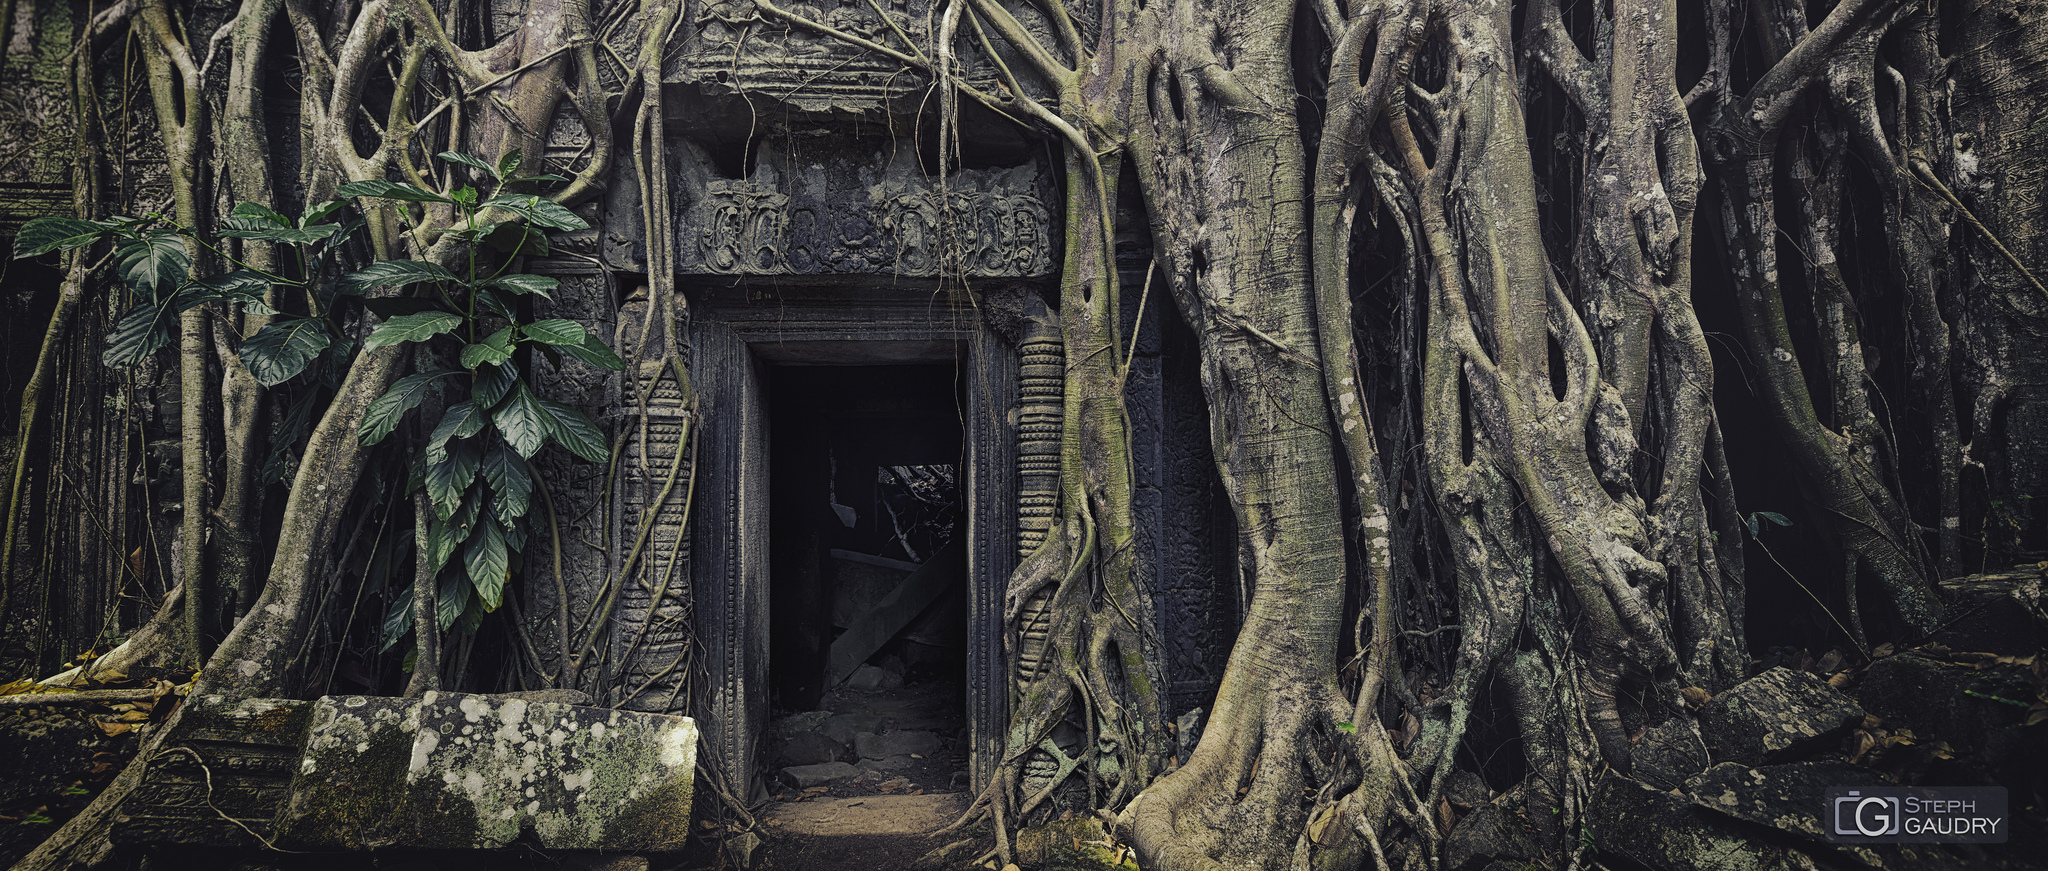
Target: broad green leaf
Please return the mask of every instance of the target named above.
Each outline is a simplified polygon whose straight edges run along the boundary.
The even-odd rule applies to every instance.
[[[41,255],[50,251],[74,249],[90,244],[109,232],[106,228],[92,222],[63,217],[42,217],[26,222],[16,235],[13,255],[16,259]]]
[[[501,180],[513,176],[521,166],[523,155],[520,149],[512,149],[500,157],[493,174]]]
[[[425,552],[428,560],[428,571],[438,574],[452,556],[462,540],[449,523],[439,520],[431,520],[429,525],[430,531]]]
[[[530,256],[547,256],[551,251],[546,235],[520,220],[491,224],[489,232],[479,232],[478,237],[496,250],[509,256],[525,255]]]
[[[603,430],[583,412],[565,404],[548,399],[537,399],[538,403],[546,413],[542,418],[549,437],[576,455],[592,462],[605,462],[609,456],[609,450]]]
[[[443,462],[428,462],[425,472],[425,482],[429,497],[433,501],[437,517],[445,521],[455,516],[462,507],[464,494],[476,475],[481,456],[475,446],[465,441],[446,446]]]
[[[414,594],[411,585],[401,587],[386,615],[383,627],[383,639],[379,649],[380,653],[387,651],[413,629],[413,618]]]
[[[481,159],[470,155],[452,151],[445,151],[435,156],[444,161],[477,168],[495,179],[501,176],[497,167]],[[516,158],[516,151],[507,156]]]
[[[243,363],[258,382],[266,386],[275,386],[296,376],[329,345],[333,337],[326,322],[318,318],[293,318],[272,323],[242,342],[238,350]]]
[[[460,326],[463,320],[460,316],[445,312],[433,311],[395,317],[380,325],[365,342],[364,351],[374,351],[385,346],[410,341],[422,341],[453,330]]]
[[[360,293],[371,288],[404,286],[416,283],[434,281],[456,281],[457,277],[443,267],[430,262],[411,260],[387,260],[374,263],[342,278],[340,284],[342,293]]]
[[[579,324],[568,319],[554,318],[541,320],[521,327],[521,333],[528,338],[550,345],[563,346],[578,346],[586,339],[586,330]]]
[[[304,228],[283,227],[275,226],[261,220],[232,214],[224,222],[218,235],[228,238],[236,238],[283,243],[301,244],[319,241],[337,233],[342,228],[333,224],[319,224]]]
[[[451,439],[469,438],[482,430],[486,422],[485,416],[474,402],[465,400],[450,406],[431,434],[426,454],[426,461],[430,467],[444,463],[449,455],[449,443]],[[465,479],[462,483],[466,487],[469,481]]]
[[[560,283],[557,279],[545,276],[526,274],[513,274],[498,277],[488,282],[489,286],[503,289],[514,294],[522,295],[532,293],[552,298],[549,292],[557,288]]]
[[[549,433],[548,411],[541,407],[537,398],[523,383],[514,387],[504,405],[496,410],[493,416],[495,424],[505,440],[521,459],[529,458],[540,449]]]
[[[464,493],[460,506],[447,522],[450,530],[451,554],[454,546],[468,540],[486,511],[484,488],[480,485],[474,484]]]
[[[579,360],[602,369],[621,372],[625,367],[625,362],[595,333],[586,333],[583,341],[576,345],[561,347],[562,351]]]
[[[465,346],[460,355],[460,362],[463,367],[473,369],[484,364],[500,364],[509,359],[513,351],[510,326],[497,331],[486,337],[482,341]]]
[[[453,369],[441,368],[402,377],[381,396],[371,403],[359,428],[359,443],[366,447],[379,443],[391,433],[406,414],[417,407],[433,384],[440,379],[460,371]]]
[[[508,320],[517,320],[517,314],[498,293],[487,287],[477,287],[472,291],[476,302],[491,313]]]
[[[443,631],[452,627],[464,614],[469,608],[473,594],[471,581],[461,573],[450,571],[441,575],[437,593],[437,618]]]
[[[477,531],[470,539],[464,553],[465,565],[469,578],[486,610],[495,611],[501,603],[502,592],[509,573],[509,557],[505,539],[495,520],[485,519],[478,524]]]
[[[102,358],[105,365],[115,368],[123,368],[135,365],[153,354],[170,341],[170,316],[167,310],[153,303],[145,302],[132,309],[115,324],[106,339],[107,345]]]
[[[174,231],[161,230],[149,232],[141,237],[125,240],[117,247],[120,276],[138,293],[159,298],[181,285],[188,276],[191,262],[184,240]]]
[[[475,206],[480,196],[474,187],[465,184],[450,192],[450,198],[460,205],[467,206]]]
[[[504,365],[486,365],[477,369],[471,385],[470,399],[480,408],[494,409],[519,380],[519,374],[516,366]]]
[[[520,523],[501,527],[511,554],[512,567],[514,571],[519,570],[523,557],[522,552],[526,546],[528,539],[528,534]]]
[[[243,202],[237,204],[230,213],[230,217],[243,218],[252,220],[278,227],[290,228],[296,226],[291,220],[263,205],[255,202]]]
[[[558,203],[538,195],[504,194],[487,201],[482,206],[499,208],[520,216],[536,226],[562,230],[580,230],[589,228],[588,223]]]
[[[473,596],[457,621],[460,631],[466,635],[474,635],[481,624],[483,618],[487,612]]]
[[[338,189],[338,193],[346,197],[370,197],[412,202],[441,203],[452,203],[450,199],[412,185],[394,183],[381,180],[371,180],[343,184]]]
[[[1759,511],[1755,513],[1764,519],[1768,520],[1777,525],[1788,527],[1794,524],[1787,516],[1776,512],[1764,511]]]
[[[309,228],[347,205],[346,200],[328,200],[319,203],[309,204],[304,211],[299,222],[299,226]]]
[[[282,314],[268,305],[265,298],[271,286],[270,278],[252,270],[242,269],[211,279],[195,282],[187,289],[200,288],[207,292],[207,297],[241,305],[250,314],[265,316],[274,316]]]
[[[531,182],[544,182],[567,183],[569,179],[560,175],[551,173],[543,174],[509,177],[504,180],[507,185]]]
[[[503,441],[495,441],[484,452],[480,472],[493,491],[493,513],[504,526],[511,529],[519,518],[524,517],[530,505],[532,482],[525,462],[507,449]]]

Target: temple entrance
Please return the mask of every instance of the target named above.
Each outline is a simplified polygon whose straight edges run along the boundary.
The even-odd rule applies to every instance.
[[[939,791],[965,784],[969,743],[964,707],[967,654],[967,578],[962,431],[963,401],[958,370],[952,365],[835,366],[785,365],[767,369],[770,490],[769,688],[773,726],[759,762],[779,790],[827,789],[836,793]]]
[[[732,789],[758,800],[788,790],[782,771],[799,759],[835,759],[871,791],[902,774],[896,792],[976,789],[993,771],[1008,703],[1001,654],[1001,596],[1017,557],[1016,353],[959,300],[919,288],[867,287],[855,293],[828,286],[782,286],[767,290],[743,286],[700,287],[693,292],[692,352],[706,421],[692,538],[695,632],[705,658],[696,711],[709,760]],[[839,751],[813,740],[810,757],[785,754],[791,734],[827,730],[823,721],[842,713],[866,713],[828,727]],[[886,737],[892,732],[931,732],[905,753],[857,745],[860,733]],[[918,771],[889,770],[890,757],[908,757]]]

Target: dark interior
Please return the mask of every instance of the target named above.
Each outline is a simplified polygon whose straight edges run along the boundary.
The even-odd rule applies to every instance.
[[[952,559],[944,588],[864,660],[911,683],[958,690],[965,677],[965,536],[961,404],[956,367],[949,365],[777,366],[770,371],[771,600],[770,605],[771,683],[775,708],[792,711],[816,710],[833,682],[830,667],[833,642],[872,611],[923,564]]]

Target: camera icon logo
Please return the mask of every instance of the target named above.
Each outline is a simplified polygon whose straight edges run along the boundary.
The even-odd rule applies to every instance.
[[[1840,836],[1882,837],[1900,834],[1903,814],[1899,797],[1893,796],[1864,796],[1853,790],[1834,799],[1833,833]]]

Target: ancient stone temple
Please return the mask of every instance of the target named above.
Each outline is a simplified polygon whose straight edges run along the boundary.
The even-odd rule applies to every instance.
[[[609,427],[619,458],[605,473],[558,455],[547,469],[560,542],[538,541],[527,554],[524,614],[543,669],[569,668],[580,687],[633,711],[692,713],[704,732],[703,753],[728,783],[759,791],[772,718],[809,709],[868,660],[896,659],[956,687],[972,747],[968,788],[990,776],[1017,683],[1006,664],[1037,662],[1043,601],[1006,626],[1002,594],[1021,553],[1043,538],[1056,500],[1064,357],[1055,317],[1064,200],[1056,149],[1012,120],[963,107],[956,129],[940,129],[930,84],[883,55],[769,22],[746,2],[703,4],[665,79],[665,177],[673,208],[650,224],[631,161],[619,159],[605,198],[581,208],[595,229],[562,239],[538,270],[564,282],[544,316],[572,317],[608,335],[629,365],[618,375],[571,362],[538,377],[541,393],[576,404]],[[1175,716],[1207,704],[1242,600],[1233,559],[1235,536],[1211,457],[1194,341],[1164,293],[1130,293],[1123,318],[1135,345],[1127,398],[1135,427],[1142,573],[1156,600]],[[895,31],[921,45],[929,19],[923,0],[790,10],[865,37]],[[1144,214],[1128,194],[1119,215],[1122,278],[1135,292],[1151,259]],[[574,125],[558,125],[550,149],[565,158],[591,145]],[[618,615],[602,636],[588,615]]]

